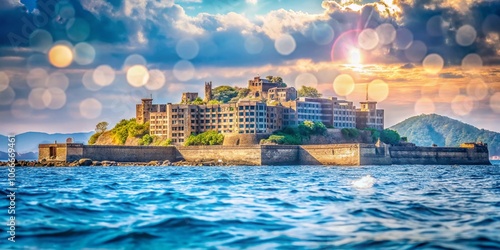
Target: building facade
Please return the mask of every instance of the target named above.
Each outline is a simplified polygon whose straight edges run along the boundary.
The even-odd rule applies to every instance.
[[[149,98],[141,99],[141,104],[136,105],[136,119],[139,124],[149,122],[151,135],[161,136],[171,139],[173,144],[183,144],[191,134],[197,134],[212,130],[221,133],[255,134],[270,133],[288,127],[296,126],[307,120],[321,122],[328,127],[341,128],[357,128],[362,129],[367,128],[384,129],[384,110],[377,109],[376,102],[361,102],[361,108],[357,110],[351,101],[340,100],[335,97],[325,98],[297,97],[297,91],[292,87],[271,87],[276,83],[271,83],[265,79],[255,78],[249,81],[249,89],[257,94],[268,97],[278,102],[271,104],[257,100],[246,100],[242,99],[235,103],[194,105],[189,103],[198,97],[198,93],[184,93],[182,97],[183,104],[153,104],[153,99]],[[212,82],[205,82],[205,100],[211,101],[212,96]]]
[[[371,101],[365,101],[360,103],[361,105],[360,109],[356,109],[356,128],[361,129],[372,128],[380,130],[384,130],[384,109],[377,109],[377,102]]]

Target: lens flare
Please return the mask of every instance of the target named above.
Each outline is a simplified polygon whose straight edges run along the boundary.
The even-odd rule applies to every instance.
[[[384,101],[388,96],[389,94],[389,87],[387,83],[381,80],[374,80],[368,84],[368,94],[369,98],[375,101],[380,102]]]
[[[263,42],[261,38],[254,36],[250,36],[245,39],[244,47],[245,45],[245,50],[250,54],[260,54],[264,47]]]
[[[102,111],[102,103],[97,100],[93,98],[88,98],[79,103],[81,104],[79,106],[80,115],[83,117],[87,119],[94,119],[100,116]]]
[[[443,69],[444,65],[444,60],[440,55],[436,54],[431,54],[427,56],[426,56],[422,64],[424,68],[425,71],[430,74],[437,74]]]
[[[8,87],[2,91],[0,91],[0,105],[8,105],[12,103],[15,99],[16,94],[13,89],[10,86]]]
[[[500,92],[498,92],[494,94],[490,97],[490,108],[496,113],[500,113]]]
[[[101,65],[94,70],[93,75],[93,81],[97,84],[102,86],[106,86],[111,85],[115,78],[115,71],[108,65]]]
[[[148,82],[149,78],[149,74],[148,70],[145,66],[141,65],[135,65],[131,67],[127,70],[127,72],[126,77],[129,84],[134,87],[141,87],[145,85]]]
[[[455,37],[458,44],[462,46],[469,46],[473,44],[477,36],[477,32],[476,32],[475,28],[470,25],[463,25],[458,29]]]
[[[365,29],[359,34],[358,39],[358,46],[365,50],[371,50],[377,47],[379,43],[379,37],[376,31],[372,29]]]
[[[176,49],[177,55],[181,58],[185,60],[190,60],[194,58],[198,55],[199,51],[199,47],[198,43],[194,40],[190,38],[185,38],[183,39],[182,39],[177,42]]]
[[[312,87],[316,88],[318,84],[318,80],[317,80],[316,76],[310,73],[300,73],[295,79],[295,88],[298,89],[303,86]]]
[[[5,72],[1,71],[0,72],[0,92],[8,88],[9,86],[9,84],[10,80],[8,76]]]
[[[72,49],[67,46],[62,44],[60,44],[53,46],[49,51],[48,56],[49,62],[54,66],[59,68],[63,68],[67,67],[72,63],[73,59],[73,54]]]
[[[463,70],[466,71],[471,71],[480,70],[483,65],[483,62],[481,58],[478,54],[472,53],[464,57],[461,64]]]
[[[162,71],[155,69],[149,71],[149,79],[145,86],[148,90],[157,90],[161,89],[165,84],[165,80],[166,81],[164,73]]]
[[[346,96],[353,92],[354,88],[355,87],[353,78],[350,75],[346,74],[341,74],[334,79],[333,85],[335,93],[340,96]]]
[[[435,113],[435,106],[433,101],[429,98],[424,97],[422,98],[421,98],[416,101],[414,109],[416,114],[430,114]]]
[[[468,96],[477,101],[485,99],[488,94],[489,89],[487,85],[482,79],[478,78],[473,78],[467,86],[466,90]]]
[[[463,116],[467,115],[472,111],[474,104],[473,100],[469,97],[464,95],[458,95],[453,99],[451,103],[451,107],[453,112],[458,115]]]
[[[181,60],[175,64],[173,70],[173,74],[178,80],[183,81],[187,81],[193,78],[195,73],[195,68],[191,62],[185,60]]]
[[[296,43],[294,38],[291,35],[287,34],[283,34],[275,40],[275,48],[278,53],[282,55],[289,55],[294,51],[296,47]]]

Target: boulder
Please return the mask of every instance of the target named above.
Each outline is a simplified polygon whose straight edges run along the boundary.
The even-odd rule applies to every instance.
[[[79,160],[78,163],[81,166],[88,166],[92,165],[93,161],[91,159],[87,158],[83,158]]]

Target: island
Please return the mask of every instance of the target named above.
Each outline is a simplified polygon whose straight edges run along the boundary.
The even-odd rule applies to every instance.
[[[360,108],[356,108],[353,102],[335,97],[322,97],[315,88],[303,87],[298,91],[293,87],[288,87],[280,77],[269,76],[265,78],[257,76],[248,81],[248,87],[239,89],[223,86],[212,89],[212,82],[205,82],[205,95],[203,100],[196,93],[183,93],[180,104],[153,104],[153,98],[144,98],[136,106],[136,118],[132,121],[146,132],[140,140],[142,145],[87,145],[72,142],[45,144],[39,144],[39,161],[71,163],[76,166],[78,162],[137,162],[183,162],[187,164],[238,165],[332,165],[345,166],[406,164],[471,165],[490,165],[487,145],[480,142],[463,143],[460,147],[419,147],[401,137],[395,131],[384,129],[384,110],[377,107],[377,102],[368,100],[360,102]],[[153,137],[166,143],[161,146],[151,146]],[[210,136],[211,141],[197,138],[197,134]],[[92,140],[94,144],[105,131],[100,131]],[[125,138],[119,136],[118,140],[123,144],[127,137],[126,133]]]

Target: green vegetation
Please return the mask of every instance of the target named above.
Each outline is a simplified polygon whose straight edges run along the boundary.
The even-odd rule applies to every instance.
[[[135,118],[128,120],[124,119],[117,123],[113,129],[111,129],[112,136],[115,143],[122,145],[126,142],[129,137],[143,138],[147,134],[149,134],[149,122],[142,124],[137,123]]]
[[[104,121],[97,123],[95,130],[95,134],[94,134],[89,138],[88,143],[90,145],[91,145],[95,144],[100,135],[104,133],[107,129],[108,123]]]
[[[151,144],[153,141],[153,137],[151,135],[147,134],[145,134],[139,141],[139,145],[146,145],[146,146]]]
[[[342,134],[345,139],[357,139],[360,135],[360,133],[358,129],[354,128],[342,128],[341,131]]]
[[[199,97],[197,97],[197,98],[190,103],[190,104],[199,105],[203,105],[204,103],[203,99]]]
[[[91,136],[88,141],[88,144],[91,145],[95,144],[97,140],[102,133],[99,133],[97,132]]]
[[[401,139],[400,135],[395,131],[390,129],[384,129],[380,134],[380,139],[383,143],[392,145],[396,145],[400,143]]]
[[[313,122],[307,120],[303,122],[297,127],[286,127],[282,130],[276,131],[267,139],[262,139],[260,144],[266,144],[270,143],[274,144],[295,145],[299,145],[302,143],[303,139],[307,138],[311,135],[320,135],[325,133],[327,129],[325,125],[321,122]]]
[[[314,134],[324,134],[327,130],[326,126],[321,122],[314,122],[307,120],[299,124],[298,129],[301,135],[308,136]]]
[[[312,87],[302,86],[301,89],[298,90],[298,96],[301,97],[320,97],[323,95],[319,93],[318,90]]]
[[[377,142],[380,137],[380,131],[376,129],[371,128],[367,128],[363,130],[370,131],[371,133],[372,142]]]
[[[214,105],[218,104],[222,104],[220,101],[216,100],[211,100],[206,104]]]
[[[221,103],[226,103],[230,101],[232,99],[238,96],[239,91],[236,88],[228,86],[221,86],[214,88],[212,91],[212,99],[220,102]]]
[[[222,145],[224,138],[224,136],[216,131],[208,131],[197,135],[193,134],[188,137],[185,143],[185,146],[202,145]]]
[[[106,131],[107,130],[107,126],[109,125],[107,122],[103,121],[104,122],[100,122],[97,124],[95,129],[96,133],[102,133]]]
[[[400,123],[390,127],[401,135],[407,137],[409,142],[414,143],[419,146],[430,146],[433,144],[440,146],[458,146],[462,143],[469,142],[483,142],[488,144],[489,150],[491,155],[500,155],[500,133],[477,128],[468,124],[447,117],[434,114],[428,115],[420,115],[409,118]]]

